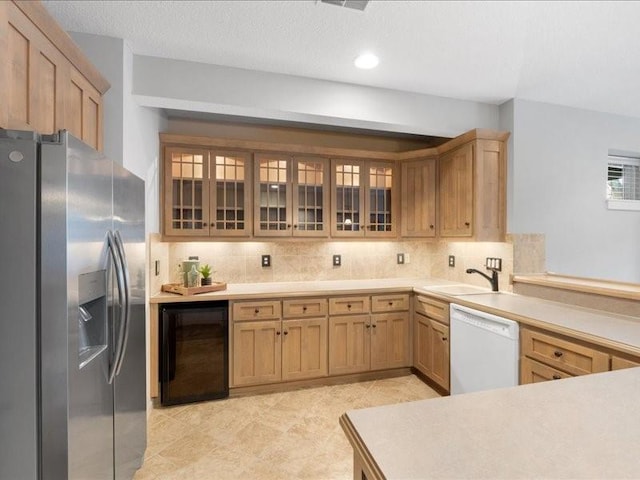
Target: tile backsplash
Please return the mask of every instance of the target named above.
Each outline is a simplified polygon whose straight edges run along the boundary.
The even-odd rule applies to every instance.
[[[420,240],[380,241],[336,241],[332,240],[304,241],[280,241],[276,240],[261,242],[252,241],[218,242],[160,242],[160,235],[151,235],[150,240],[150,269],[155,270],[154,259],[160,259],[160,275],[150,272],[151,293],[158,291],[161,284],[171,282],[178,264],[191,255],[198,255],[201,264],[207,263],[213,266],[213,280],[232,283],[281,282],[296,281],[431,277],[485,286],[489,283],[478,275],[465,274],[466,268],[476,268],[484,272],[486,257],[502,257],[502,271],[500,275],[500,290],[511,290],[508,277],[514,272],[514,245],[511,234],[506,243],[490,242],[436,242]],[[271,255],[271,267],[261,267],[261,255]],[[341,254],[342,266],[333,266],[332,256]],[[456,255],[455,267],[448,267],[448,255]],[[397,253],[405,253],[405,264],[397,264]],[[524,244],[533,243],[539,245],[539,238],[525,238]],[[537,260],[529,259],[533,266],[538,266]]]

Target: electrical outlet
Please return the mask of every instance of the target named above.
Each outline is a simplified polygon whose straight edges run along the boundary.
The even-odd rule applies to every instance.
[[[502,263],[502,258],[488,257],[487,256],[485,265],[486,269],[492,270],[501,271]]]
[[[405,263],[405,257],[404,253],[398,253],[397,256],[397,264],[401,265]]]
[[[449,255],[448,258],[448,266],[451,267],[455,267],[455,256],[453,255]]]
[[[341,255],[333,255],[333,266],[341,266]]]
[[[262,255],[261,259],[261,263],[262,267],[270,267],[271,265],[271,255]]]

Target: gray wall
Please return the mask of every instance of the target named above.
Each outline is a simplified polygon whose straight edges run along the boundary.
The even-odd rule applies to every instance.
[[[605,202],[607,158],[609,148],[640,153],[640,119],[601,113],[516,99],[514,102],[512,164],[509,174],[513,185],[512,199],[509,206],[508,230],[513,233],[546,233],[547,270],[552,272],[640,283],[640,212],[608,210]]]
[[[494,105],[350,84],[191,62],[136,55],[134,59],[134,79],[133,92],[141,105],[173,109],[327,125],[442,136],[455,136],[474,128],[498,128],[498,107]]]

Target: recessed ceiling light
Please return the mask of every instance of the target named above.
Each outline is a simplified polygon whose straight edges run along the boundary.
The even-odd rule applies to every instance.
[[[354,62],[355,66],[362,69],[370,69],[374,68],[378,65],[379,61],[378,57],[371,53],[364,53],[357,57]]]

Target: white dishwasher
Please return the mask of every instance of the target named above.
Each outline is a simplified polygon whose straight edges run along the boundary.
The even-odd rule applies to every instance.
[[[451,395],[518,385],[519,355],[519,327],[517,322],[490,314],[455,304],[450,304],[450,375]]]

